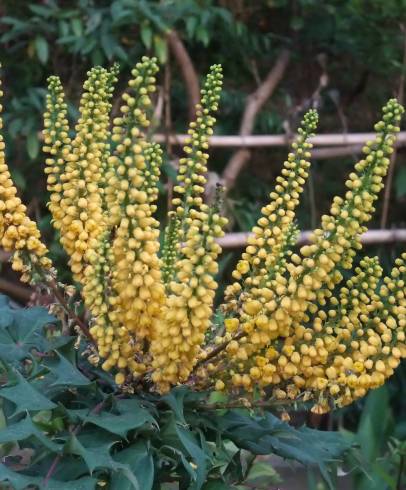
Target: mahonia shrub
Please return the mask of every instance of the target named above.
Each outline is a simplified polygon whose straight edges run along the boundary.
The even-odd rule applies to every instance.
[[[155,216],[162,150],[150,137],[148,116],[158,68],[155,59],[145,58],[134,68],[117,117],[110,121],[111,101],[118,68],[94,68],[88,73],[79,107],[80,118],[71,132],[62,85],[57,76],[50,76],[43,135],[50,212],[86,310],[86,323],[75,314],[74,326],[87,341],[90,361],[115,374],[115,381],[124,391],[146,389],[163,394],[180,383],[201,390],[226,390],[230,397],[261,398],[312,401],[312,410],[321,413],[333,407],[346,405],[383,384],[406,354],[405,253],[396,260],[390,275],[384,278],[377,257],[362,259],[348,280],[343,281],[344,272],[352,269],[354,258],[361,248],[360,237],[372,215],[394,146],[403,108],[394,98],[383,107],[382,120],[375,125],[376,137],[362,148],[364,155],[349,175],[344,197],[335,197],[329,214],[322,217],[320,226],[297,254],[292,252],[298,232],[294,214],[308,175],[312,146],[309,140],[316,130],[318,115],[313,109],[306,113],[268,204],[264,208],[233,274],[233,283],[227,287],[223,304],[219,307],[214,322],[217,261],[221,248],[215,239],[222,236],[227,220],[221,214],[221,187],[210,205],[204,202],[209,142],[221,93],[222,73],[220,65],[213,65],[208,73],[180,163],[172,203],[160,248],[160,225]],[[35,223],[29,219],[8,172],[1,139],[0,156],[0,232],[2,248],[12,253],[12,269],[22,272],[21,279],[56,290],[63,296],[72,287],[60,285]]]

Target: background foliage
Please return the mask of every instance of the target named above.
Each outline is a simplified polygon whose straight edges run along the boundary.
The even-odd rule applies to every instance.
[[[0,7],[0,59],[2,63],[5,95],[3,99],[7,156],[17,186],[22,189],[31,214],[37,219],[57,261],[63,257],[52,234],[48,215],[45,211],[46,195],[39,133],[42,125],[46,79],[51,74],[60,74],[71,102],[77,102],[86,71],[95,64],[110,64],[118,60],[122,69],[118,92],[124,88],[128,72],[143,53],[155,54],[162,65],[157,102],[163,102],[164,110],[156,115],[155,129],[159,132],[184,132],[188,121],[188,100],[185,96],[185,84],[174,55],[168,44],[168,33],[174,30],[183,42],[194,64],[196,73],[204,74],[211,63],[223,63],[225,88],[216,130],[220,134],[237,134],[247,97],[257,88],[283,48],[291,49],[292,59],[276,91],[256,117],[254,134],[273,134],[293,131],[303,110],[312,104],[318,105],[321,123],[320,132],[369,131],[384,101],[398,92],[403,72],[404,29],[406,6],[405,0],[328,0],[321,2],[317,0],[163,0],[50,0],[17,2],[13,0],[4,0]],[[362,457],[371,464],[371,473],[377,477],[376,488],[396,488],[398,471],[404,459],[405,429],[400,421],[405,415],[404,365],[386,391],[379,391],[363,402],[338,416],[338,422],[357,434],[364,447],[374,448]],[[253,152],[248,167],[240,174],[237,184],[227,198],[226,207],[232,218],[232,230],[247,230],[254,224],[284,157],[284,150],[257,149]],[[299,219],[302,230],[309,228],[327,208],[333,194],[341,191],[341,183],[355,157],[314,161],[311,181]],[[390,204],[389,227],[405,227],[406,179],[405,151],[399,150]],[[229,149],[212,151],[211,170],[220,175],[232,153]],[[382,248],[372,247],[368,254],[380,253],[382,264],[390,265],[400,246]],[[177,148],[167,148],[165,169],[168,179],[173,175],[171,164],[177,157]],[[233,253],[226,253],[220,270],[226,277],[234,258]],[[360,489],[369,488],[370,478],[361,473],[354,476]],[[2,276],[14,277],[7,267],[3,266]],[[373,227],[379,226],[380,207],[378,207]],[[388,414],[383,425],[376,423],[382,413]],[[72,105],[69,113],[73,121],[77,115]],[[377,425],[385,434],[368,429]],[[162,201],[166,199],[166,187],[162,186]],[[336,422],[323,420],[315,422],[323,424]]]

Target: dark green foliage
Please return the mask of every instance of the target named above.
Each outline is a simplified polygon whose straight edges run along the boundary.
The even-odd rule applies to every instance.
[[[355,469],[352,474],[354,488],[358,490],[399,490],[406,482],[406,470],[404,463],[406,456],[406,426],[404,420],[401,416],[396,417],[391,404],[390,396],[391,386],[385,385],[379,389],[371,391],[366,398],[362,413],[355,433],[347,433],[348,437],[356,443],[358,450],[352,452],[348,463]],[[397,406],[398,411],[402,415],[402,408]]]
[[[7,482],[15,489],[25,489],[29,484],[35,488],[94,489],[98,482],[106,482],[109,488],[118,490],[133,489],[146,490],[159,487],[160,483],[175,481],[184,489],[220,489],[243,483],[247,477],[253,480],[266,476],[278,480],[271,467],[267,470],[261,465],[252,466],[253,457],[247,455],[272,454],[298,461],[311,468],[317,468],[333,489],[334,467],[352,445],[338,433],[291,427],[271,413],[256,414],[243,410],[215,410],[206,408],[207,394],[191,392],[186,386],[177,388],[167,395],[160,397],[142,391],[135,395],[118,393],[112,380],[105,376],[101,378],[95,368],[88,364],[71,339],[59,336],[55,319],[42,308],[12,309],[4,297],[0,295],[0,357],[4,382],[0,392],[4,422],[0,435],[0,448],[4,463],[0,467],[0,481]]]

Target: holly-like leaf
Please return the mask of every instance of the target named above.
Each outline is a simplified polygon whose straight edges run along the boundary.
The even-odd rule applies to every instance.
[[[51,385],[52,387],[59,386],[83,386],[87,385],[92,382],[87,378],[70,362],[66,358],[56,351],[57,358],[47,360],[44,364],[52,373],[56,378]]]
[[[194,408],[197,402],[205,398],[205,393],[199,393],[191,391],[188,387],[183,385],[173,388],[168,394],[161,397],[161,401],[165,402],[172,410],[175,416],[176,420],[183,424],[186,424],[184,413],[184,407],[187,407],[191,403]]]
[[[162,399],[173,411],[177,420],[181,422],[186,424],[183,411],[184,405],[184,399],[187,393],[187,387],[181,386],[173,389],[166,395],[163,396]]]
[[[13,374],[15,377],[17,382],[11,386],[5,386],[0,389],[0,397],[4,398],[15,404],[15,411],[13,416],[24,411],[31,411],[50,410],[57,407],[54,403],[44,396],[29,383],[25,379],[17,370]]]
[[[189,455],[193,460],[195,464],[195,470],[196,474],[195,481],[189,488],[194,489],[198,490],[201,489],[206,479],[207,473],[207,464],[208,456],[202,449],[197,442],[192,432],[183,427],[176,423],[176,432],[184,448]]]
[[[31,356],[32,349],[42,351],[47,349],[48,343],[43,334],[43,327],[48,324],[55,322],[55,318],[49,314],[45,308],[40,307],[36,307],[28,309],[15,309],[11,308],[8,301],[4,296],[0,296],[0,358],[7,363],[13,365],[18,364],[21,360]]]
[[[65,452],[78,455],[85,461],[91,475],[95,469],[100,469],[107,470],[121,474],[131,483],[133,489],[141,490],[137,479],[129,465],[118,462],[113,459],[110,452],[112,447],[117,441],[110,439],[102,438],[103,442],[98,443],[98,437],[84,438],[72,434],[69,440],[65,446]]]
[[[130,430],[138,429],[147,426],[151,428],[157,426],[156,422],[146,409],[142,408],[137,400],[134,399],[130,400],[122,400],[118,401],[117,406],[119,413],[117,414],[111,412],[103,411],[98,414],[89,413],[89,410],[84,409],[80,410],[72,410],[69,412],[71,416],[79,418],[83,422],[93,424],[121,437],[125,438]]]
[[[35,425],[28,414],[26,417],[20,421],[1,430],[0,431],[0,444],[22,441],[30,438],[34,438],[52,452],[59,452],[63,446],[55,443],[43,434]]]
[[[244,416],[234,411],[230,411],[218,420],[220,430],[239,447],[248,450],[255,454],[268,454],[273,453],[282,457],[295,460],[309,467],[318,467],[329,486],[333,489],[333,484],[328,469],[329,464],[341,458],[351,446],[351,442],[336,432],[321,431],[304,427],[297,429],[282,421],[272,414],[267,412],[263,417],[253,417]]]
[[[141,440],[137,442],[114,456],[115,460],[121,463],[129,466],[133,473],[137,478],[139,486],[143,490],[151,490],[154,482],[154,464],[152,454],[148,449],[148,445],[145,441]],[[110,483],[111,490],[130,490],[133,488],[131,482],[122,474],[114,473]]]
[[[9,482],[14,490],[23,490],[27,488],[32,488],[32,486],[40,488],[44,488],[44,478],[40,477],[26,475],[22,473],[13,471],[3,464],[0,464],[0,482]],[[50,479],[47,481],[46,490],[94,490],[96,487],[97,480],[91,477],[86,476],[70,482],[60,481],[54,479]]]

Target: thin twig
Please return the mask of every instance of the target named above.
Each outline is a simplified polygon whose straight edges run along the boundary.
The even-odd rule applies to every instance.
[[[199,404],[199,408],[203,409],[212,410],[221,410],[228,409],[245,408],[252,409],[259,408],[264,409],[269,408],[273,408],[283,406],[290,406],[294,404],[294,401],[290,400],[259,400],[251,402],[247,401],[236,400],[234,401],[221,403],[223,402],[208,404]]]
[[[31,289],[13,283],[5,279],[0,279],[0,291],[5,293],[26,304],[30,299],[33,291]]]
[[[381,228],[386,228],[388,220],[390,200],[393,182],[394,173],[395,169],[397,152],[396,147],[391,155],[386,182],[384,196],[383,201],[383,205],[381,221]],[[402,70],[401,75],[399,80],[398,97],[399,104],[403,104],[404,96],[405,82],[406,60],[406,28],[405,24],[401,24],[400,28],[404,36],[403,39],[404,42],[403,47],[403,53]]]
[[[240,136],[245,137],[252,133],[257,115],[262,108],[266,101],[270,98],[283,76],[289,63],[290,57],[290,52],[284,48],[280,54],[274,65],[268,73],[265,79],[260,85],[252,94],[248,96],[244,112],[242,118],[239,132]],[[222,175],[222,182],[227,190],[232,188],[239,174],[250,158],[250,150],[243,148],[233,154],[226,166]]]
[[[46,281],[46,284],[50,289],[60,304],[64,309],[69,317],[74,320],[77,325],[85,336],[94,343],[95,343],[94,339],[90,333],[89,329],[85,322],[70,308],[63,294],[54,279]]]
[[[199,80],[190,56],[182,40],[176,31],[170,31],[167,35],[167,39],[169,47],[174,56],[179,67],[183,78],[185,82],[186,90],[188,94],[189,118],[190,120],[194,120],[196,114],[195,111],[196,104],[199,104],[200,94]]]
[[[235,335],[229,340],[227,340],[216,346],[213,350],[208,353],[206,357],[199,360],[196,364],[194,368],[195,369],[203,364],[204,364],[215,357],[223,351],[228,345],[232,340],[238,340],[245,336],[247,334],[246,333],[242,331],[240,332],[239,332]]]
[[[397,478],[397,481],[396,490],[402,490],[402,481],[405,458],[403,454],[401,454],[400,457],[399,470]]]

